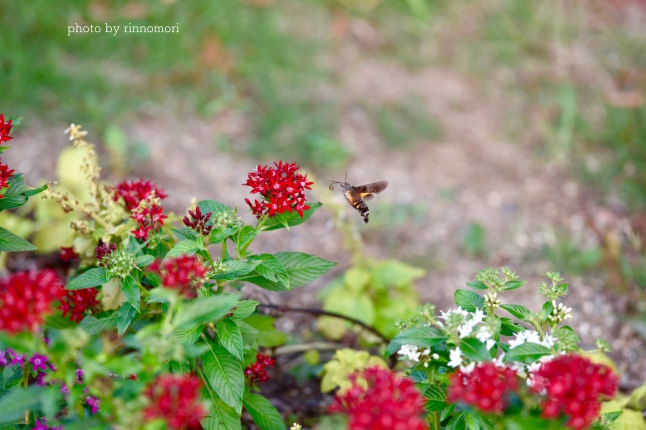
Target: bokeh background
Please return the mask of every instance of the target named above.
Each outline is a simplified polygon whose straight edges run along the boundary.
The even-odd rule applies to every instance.
[[[580,332],[584,347],[593,348],[596,337],[609,339],[626,388],[640,384],[646,377],[644,338],[646,334],[646,105],[646,2],[625,0],[553,1],[493,0],[282,0],[146,1],[142,0],[24,1],[0,0],[0,111],[21,121],[6,160],[33,185],[57,178],[58,155],[69,143],[63,131],[71,122],[82,124],[100,153],[106,180],[146,177],[155,181],[170,194],[164,206],[182,215],[192,198],[213,199],[238,207],[243,218],[252,220],[243,202],[249,190],[241,186],[252,167],[281,159],[298,162],[319,183],[310,200],[327,203],[305,226],[275,233],[253,245],[259,251],[302,250],[340,263],[319,282],[278,297],[255,290],[260,298],[316,306],[318,291],[352,264],[353,251],[378,259],[396,259],[425,270],[416,284],[421,300],[448,307],[453,295],[482,267],[508,265],[536,289],[546,270],[558,270],[571,284],[565,303],[575,309],[572,323]],[[346,173],[351,183],[390,180],[390,187],[371,203],[371,223],[367,224],[326,185],[330,179],[342,180]],[[87,25],[180,25],[179,34],[68,34],[67,25]],[[5,219],[1,222],[19,224],[25,236],[50,231],[48,225]],[[538,294],[526,292],[514,298],[529,307],[538,303]],[[286,319],[283,328],[295,329],[295,321]],[[46,240],[56,249],[56,238]]]

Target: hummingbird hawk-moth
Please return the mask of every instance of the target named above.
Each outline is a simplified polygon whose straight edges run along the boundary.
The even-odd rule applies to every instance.
[[[345,197],[349,204],[355,208],[363,218],[365,223],[369,223],[369,209],[364,200],[369,200],[377,194],[386,189],[388,185],[388,181],[381,181],[358,186],[354,186],[344,181],[336,181],[332,180],[329,189],[334,191],[334,184],[338,184],[343,188]]]

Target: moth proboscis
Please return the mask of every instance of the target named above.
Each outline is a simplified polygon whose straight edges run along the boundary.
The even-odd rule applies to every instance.
[[[332,183],[328,186],[330,190],[334,190],[334,184],[339,184],[344,191],[344,195],[349,204],[357,210],[363,218],[365,223],[369,223],[369,217],[370,211],[364,200],[369,200],[379,193],[386,189],[388,185],[388,181],[380,181],[358,186],[354,186],[344,181],[337,181],[331,180]]]

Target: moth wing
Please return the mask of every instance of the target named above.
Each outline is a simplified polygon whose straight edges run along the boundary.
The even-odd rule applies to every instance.
[[[368,184],[355,187],[359,193],[361,199],[365,200],[369,200],[373,198],[377,194],[381,192],[386,189],[388,185],[388,181],[381,181]]]

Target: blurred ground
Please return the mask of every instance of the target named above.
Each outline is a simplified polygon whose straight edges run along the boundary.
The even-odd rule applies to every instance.
[[[456,288],[462,288],[482,267],[508,265],[533,286],[502,298],[531,307],[540,306],[537,288],[546,270],[559,270],[571,286],[564,303],[574,309],[571,324],[579,331],[584,347],[592,349],[597,336],[609,340],[625,386],[639,385],[646,377],[643,339],[629,320],[643,310],[643,291],[614,284],[612,260],[604,252],[608,237],[624,238],[624,228],[638,212],[609,189],[581,179],[571,145],[578,144],[576,120],[568,126],[568,92],[562,82],[585,74],[585,78],[570,85],[579,92],[577,112],[590,110],[591,87],[601,95],[614,88],[611,74],[597,68],[595,41],[610,29],[624,26],[622,38],[643,31],[646,15],[636,2],[614,2],[616,9],[597,1],[586,8],[565,2],[539,2],[528,11],[514,12],[508,2],[485,1],[433,5],[419,16],[350,13],[339,3],[331,2],[328,9],[313,9],[286,1],[286,6],[302,20],[278,19],[287,35],[326,42],[307,63],[315,62],[326,76],[310,78],[305,93],[300,84],[273,99],[269,111],[291,110],[280,126],[265,128],[255,115],[258,111],[233,100],[205,113],[165,107],[186,104],[177,93],[134,110],[132,117],[115,119],[130,143],[119,149],[125,157],[112,162],[125,169],[120,176],[106,164],[108,178],[143,177],[155,180],[169,195],[166,206],[181,214],[192,197],[214,199],[238,207],[245,220],[250,218],[244,207],[246,173],[256,165],[291,155],[320,182],[320,200],[343,200],[339,191],[327,191],[328,179],[342,179],[347,168],[350,183],[390,180],[390,187],[371,203],[371,222],[367,227],[350,206],[345,209],[365,239],[365,253],[376,258],[397,258],[425,269],[428,275],[417,283],[421,298],[446,310]],[[316,305],[316,291],[350,266],[351,257],[325,206],[304,227],[262,235],[253,246],[257,252],[289,250],[313,253],[340,264],[316,284],[285,294],[269,294],[250,287],[248,294],[292,304]],[[42,112],[17,133],[7,161],[32,184],[53,176],[56,155],[67,143],[62,131],[69,125]],[[575,29],[589,31],[587,38],[574,35],[544,39],[541,16],[564,21],[563,11],[586,24]],[[202,50],[202,61],[217,68],[235,68],[235,47],[230,51],[216,38]],[[319,102],[333,109],[332,121],[306,129],[314,138],[300,136],[299,122],[306,124],[321,113],[311,105]],[[90,132],[90,141],[106,143],[105,129],[90,120],[82,123]],[[114,75],[147,80],[115,64]],[[283,318],[283,327],[293,329],[303,322],[296,317]],[[283,2],[253,2],[252,7],[278,8]],[[567,33],[575,28],[565,25],[550,27]],[[497,30],[508,38],[500,49]],[[396,114],[381,115],[386,107],[394,107]],[[261,79],[246,89],[253,93]],[[262,129],[271,134],[263,144]],[[306,97],[304,106],[292,99]],[[108,159],[115,154],[102,146]]]

